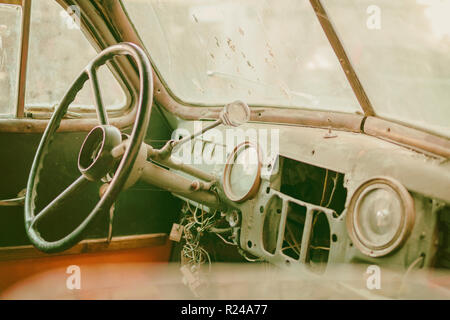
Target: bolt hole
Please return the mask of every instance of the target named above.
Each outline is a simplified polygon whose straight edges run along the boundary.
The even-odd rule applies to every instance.
[[[353,243],[350,243],[349,246],[352,247],[353,247]]]
[[[338,240],[338,238],[336,234],[333,234],[332,236],[332,240],[333,242],[337,242]]]
[[[247,246],[249,247],[247,248],[252,248],[253,244],[252,241],[248,241]]]
[[[312,152],[312,155],[315,155],[315,150],[312,150],[311,154]]]
[[[286,265],[290,265],[290,261],[288,260],[285,261]]]
[[[281,214],[282,210],[278,208],[277,211],[276,209],[277,214]]]
[[[260,213],[263,213],[264,211],[264,206],[260,206]]]
[[[387,128],[387,132],[390,132],[392,130],[389,128]]]
[[[266,193],[269,194],[270,192],[270,187],[267,187],[266,189]]]

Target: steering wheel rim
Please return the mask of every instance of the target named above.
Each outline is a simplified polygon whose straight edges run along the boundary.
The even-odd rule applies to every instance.
[[[26,233],[31,243],[38,249],[47,253],[59,252],[69,249],[81,240],[84,232],[97,215],[105,210],[109,210],[125,185],[135,162],[148,127],[153,99],[153,81],[151,65],[149,59],[143,50],[133,43],[119,43],[105,49],[96,56],[78,76],[66,93],[52,116],[39,144],[30,172],[26,191],[24,212]],[[76,227],[71,233],[56,241],[45,241],[35,228],[37,221],[73,192],[85,186],[90,180],[83,174],[44,208],[39,214],[35,214],[37,187],[45,156],[63,117],[78,93],[83,87],[85,82],[90,79],[94,95],[97,117],[101,126],[108,126],[108,120],[106,111],[102,103],[96,71],[101,66],[114,57],[123,55],[130,56],[137,63],[140,81],[140,89],[135,123],[126,149],[108,188],[94,208],[80,225]]]

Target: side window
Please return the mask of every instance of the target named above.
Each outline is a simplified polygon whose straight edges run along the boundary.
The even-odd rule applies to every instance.
[[[79,26],[79,12],[75,6],[70,7],[66,12],[56,1],[42,0],[33,0],[31,11],[31,24],[28,60],[26,95],[25,103],[27,111],[40,110],[44,108],[57,106],[66,91],[79,74],[96,55],[96,51],[84,36]],[[116,110],[126,106],[126,97],[123,90],[108,68],[104,66],[97,71],[103,100],[106,107],[110,110]],[[85,86],[79,93],[76,99],[71,105],[72,111],[92,110],[94,106],[94,101],[92,97],[89,82],[86,82]]]
[[[0,4],[0,117],[13,116],[15,113],[17,103],[18,83],[19,61],[21,37],[21,20],[22,14],[21,7],[16,5]]]

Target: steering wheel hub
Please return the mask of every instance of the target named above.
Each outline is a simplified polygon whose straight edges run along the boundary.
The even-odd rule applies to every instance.
[[[122,136],[119,129],[110,125],[100,125],[95,127],[89,132],[84,141],[80,150],[78,158],[78,167],[81,173],[90,181],[99,181],[115,168],[114,167],[117,161],[111,154],[112,149],[117,146],[122,142]]]

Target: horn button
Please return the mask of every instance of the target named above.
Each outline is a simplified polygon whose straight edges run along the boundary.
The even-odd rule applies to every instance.
[[[111,154],[111,150],[122,142],[122,136],[120,130],[113,126],[109,125],[101,125],[93,128],[87,135],[82,145],[78,158],[78,167],[81,173],[88,179],[92,181],[99,181],[114,169],[116,161]]]

